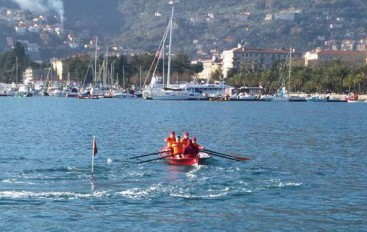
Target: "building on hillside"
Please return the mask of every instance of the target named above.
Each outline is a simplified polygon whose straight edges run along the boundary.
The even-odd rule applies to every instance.
[[[296,15],[301,13],[302,11],[298,9],[292,8],[290,9],[283,10],[274,14],[274,20],[280,20],[291,21],[295,21]]]
[[[354,51],[356,47],[356,43],[357,44],[355,40],[347,39],[343,40],[341,42],[340,50],[345,51]]]
[[[337,60],[339,60],[346,63],[354,66],[358,66],[366,64],[366,52],[364,51],[342,51],[328,50],[316,49],[315,51],[307,52],[306,52],[304,56],[305,62],[305,66],[312,66]]]
[[[19,35],[25,35],[27,31],[27,27],[25,26],[15,26],[15,32]]]
[[[249,20],[249,18],[251,14],[252,13],[246,12],[242,13],[241,13],[231,16],[237,21],[244,22]]]
[[[27,47],[28,52],[33,53],[38,53],[40,49],[40,46],[36,43],[29,43],[28,42]]]
[[[59,80],[63,80],[63,64],[61,60],[56,59],[52,59],[51,62],[53,70],[56,72],[56,75]]]
[[[41,68],[36,69],[31,67],[27,67],[29,68],[26,68],[22,75],[23,79],[23,84],[28,85],[33,83],[38,80],[44,80],[47,76],[47,69]]]
[[[357,42],[356,47],[356,51],[367,51],[367,39],[362,39],[358,41]]]
[[[268,21],[272,21],[273,19],[273,15],[271,14],[266,14],[265,19],[263,20]]]
[[[256,71],[259,70],[267,70],[271,68],[276,62],[288,60],[290,55],[290,49],[261,49],[247,48],[241,43],[238,47],[233,49],[222,52],[222,66],[224,77],[225,79],[230,69],[235,69],[239,70],[243,66],[252,66],[248,68],[250,68]],[[292,59],[302,59],[302,53],[292,52]]]
[[[221,68],[222,64],[215,56],[211,59],[199,61],[203,64],[203,71],[197,74],[196,78],[200,80],[207,80],[207,82],[209,82],[212,75],[212,73]]]
[[[33,82],[34,78],[33,73],[33,69],[30,67],[26,68],[26,69],[23,74],[23,83],[26,85],[31,84]]]

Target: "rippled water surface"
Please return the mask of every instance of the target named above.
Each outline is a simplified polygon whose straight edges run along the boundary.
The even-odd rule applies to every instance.
[[[212,102],[176,102],[111,99],[87,100],[36,97],[32,98],[0,98],[0,187],[0,231],[247,231],[367,231],[367,160],[367,104],[325,103]],[[138,164],[127,158],[137,155],[158,151],[164,145],[163,140],[171,130],[181,133],[188,130],[206,148],[230,154],[250,157],[250,161],[242,163],[216,157],[206,165],[195,167],[180,167],[168,165],[161,161]],[[91,177],[91,146],[93,134],[97,137],[98,152],[95,162],[95,174]]]

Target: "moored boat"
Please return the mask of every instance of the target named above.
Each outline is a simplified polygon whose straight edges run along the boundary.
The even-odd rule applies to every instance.
[[[111,97],[116,98],[123,98],[123,99],[127,98],[131,98],[133,99],[138,97],[134,94],[130,92],[124,91],[116,90],[111,93]]]
[[[83,94],[79,94],[78,97],[78,99],[99,99],[98,95]]]
[[[347,101],[358,101],[359,95],[355,93],[351,93],[347,95],[346,94],[345,99]]]
[[[251,95],[246,93],[238,93],[240,94],[236,94],[230,97],[230,100],[233,101],[260,101],[260,98],[259,97],[255,95]]]
[[[306,102],[307,100],[305,97],[296,95],[291,95],[290,97],[289,95],[288,101],[293,102]]]
[[[308,102],[327,102],[327,98],[323,96],[315,95],[313,96],[311,96],[308,98],[307,99]]]
[[[355,93],[352,93],[350,94],[346,96],[345,95],[345,100],[349,103],[359,103],[364,101],[361,101],[357,98],[359,98],[359,95]]]
[[[65,97],[70,98],[78,98],[79,96],[79,94],[77,93],[69,92],[71,93],[66,93]]]
[[[171,81],[171,60],[172,54],[171,50],[173,25],[173,18],[174,8],[172,8],[172,11],[168,26],[167,27],[159,47],[156,53],[158,55],[154,58],[152,66],[156,68],[149,70],[149,77],[152,70],[152,78],[150,84],[146,86],[142,93],[143,99],[150,100],[200,100],[205,97],[199,93],[192,91],[187,90],[187,86],[181,87],[177,84],[178,85],[172,85],[170,79]],[[168,59],[167,70],[166,83],[164,80],[164,71],[162,72],[162,76],[156,76],[158,64],[160,63],[160,59],[162,59],[163,71],[164,69],[164,64],[166,41],[167,37],[169,38],[168,49]]]
[[[347,100],[333,97],[328,96],[327,98],[326,96],[327,102],[336,102],[334,103],[341,102],[347,102]]]

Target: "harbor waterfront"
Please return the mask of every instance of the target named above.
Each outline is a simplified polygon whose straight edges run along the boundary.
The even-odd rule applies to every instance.
[[[182,101],[146,101],[134,99],[102,99],[94,101],[52,97],[38,97],[24,98],[6,97],[0,99],[0,123],[1,127],[0,154],[0,179],[1,231],[248,231],[366,231],[367,161],[366,156],[367,104],[312,103],[281,103]],[[159,151],[165,145],[164,140],[172,129],[181,135],[185,131],[198,138],[198,142],[205,148],[229,154],[249,157],[250,161],[240,162],[215,157],[206,165],[191,167],[170,166],[160,160],[139,164],[127,159],[136,155]],[[95,157],[94,176],[91,175],[92,137],[96,136],[98,152]]]

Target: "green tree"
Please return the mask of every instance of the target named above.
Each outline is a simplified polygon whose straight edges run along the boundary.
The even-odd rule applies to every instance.
[[[88,55],[79,55],[81,56],[70,57],[64,60],[63,61],[64,68],[72,80],[78,81],[80,82],[91,83],[93,79],[92,58]]]
[[[222,68],[218,67],[220,68],[218,68],[213,71],[212,72],[210,76],[210,80],[213,81],[222,81],[223,79],[223,73]]]
[[[0,55],[0,81],[6,83],[18,81],[19,83],[21,80],[21,73],[30,65],[30,61],[28,56],[26,55],[25,50],[21,43],[17,42],[12,50],[4,53],[5,54]],[[18,76],[15,75],[18,74]]]

